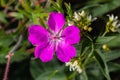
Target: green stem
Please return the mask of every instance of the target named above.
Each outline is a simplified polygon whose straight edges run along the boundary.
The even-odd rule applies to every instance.
[[[90,47],[92,47],[91,51],[87,57],[83,64],[83,66],[87,66],[86,65],[91,57],[94,51],[94,46],[92,42],[92,46]]]
[[[91,49],[92,47],[91,51],[85,60],[83,64],[83,67],[86,66],[86,65],[91,57],[94,51],[94,46],[92,38],[88,36],[85,34],[84,34],[91,42]]]
[[[103,38],[107,33],[107,31],[105,31],[102,36]]]

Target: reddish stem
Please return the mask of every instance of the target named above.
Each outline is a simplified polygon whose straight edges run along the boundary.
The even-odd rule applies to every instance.
[[[6,65],[6,67],[3,80],[7,80],[7,78],[9,70],[10,61],[11,57],[11,56],[14,54],[10,53],[6,56],[8,59]]]

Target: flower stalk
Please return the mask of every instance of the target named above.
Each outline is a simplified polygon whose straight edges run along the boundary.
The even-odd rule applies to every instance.
[[[10,62],[11,58],[13,55],[13,53],[9,53],[6,57],[8,59],[6,65],[6,67],[3,80],[7,80],[7,78],[9,70]]]
[[[7,56],[5,57],[8,59],[6,65],[6,67],[3,80],[7,80],[7,78],[9,70],[11,58],[14,54],[14,53],[16,50],[16,48],[17,50],[23,38],[23,36],[21,34],[20,36],[17,43],[15,45],[9,52]]]

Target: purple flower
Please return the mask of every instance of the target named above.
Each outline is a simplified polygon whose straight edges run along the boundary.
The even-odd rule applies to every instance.
[[[55,52],[56,52],[57,57],[60,61],[65,62],[69,62],[71,58],[75,57],[76,55],[76,50],[74,46],[73,48],[73,44],[75,44],[79,42],[80,40],[80,31],[78,27],[74,26],[69,26],[65,28],[63,28],[63,27],[65,23],[65,19],[63,14],[62,13],[52,12],[51,11],[50,16],[48,20],[48,23],[49,29],[47,30],[43,27],[39,25],[33,25],[30,27],[29,28],[29,34],[28,38],[30,42],[34,45],[36,45],[35,52],[34,54],[36,58],[40,58],[42,61],[43,62],[47,62],[52,60]]]

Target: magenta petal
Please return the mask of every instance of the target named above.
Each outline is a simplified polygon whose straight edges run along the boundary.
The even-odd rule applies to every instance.
[[[66,43],[67,42],[70,44],[75,44],[79,42],[80,40],[80,31],[78,27],[74,26],[69,26],[63,30],[62,35],[62,36],[66,37],[64,38]]]
[[[48,38],[49,34],[48,31],[41,26],[37,25],[31,25],[33,26],[29,27],[28,31],[29,33],[28,40],[34,45],[43,45],[47,43],[48,42]]]
[[[62,26],[63,27],[65,23],[65,19],[63,14],[62,13],[52,12],[51,11],[50,16],[48,20],[48,25],[51,31],[55,32],[56,34],[61,28],[62,30]]]
[[[46,45],[45,47],[37,46],[35,49],[35,54],[34,54],[36,58],[40,58],[42,62],[47,62],[52,60],[53,59],[54,51],[54,45]]]
[[[56,53],[59,60],[63,62],[69,62],[71,58],[72,58],[76,56],[76,51],[75,47],[74,47],[71,45],[63,43],[59,43],[57,47]]]

